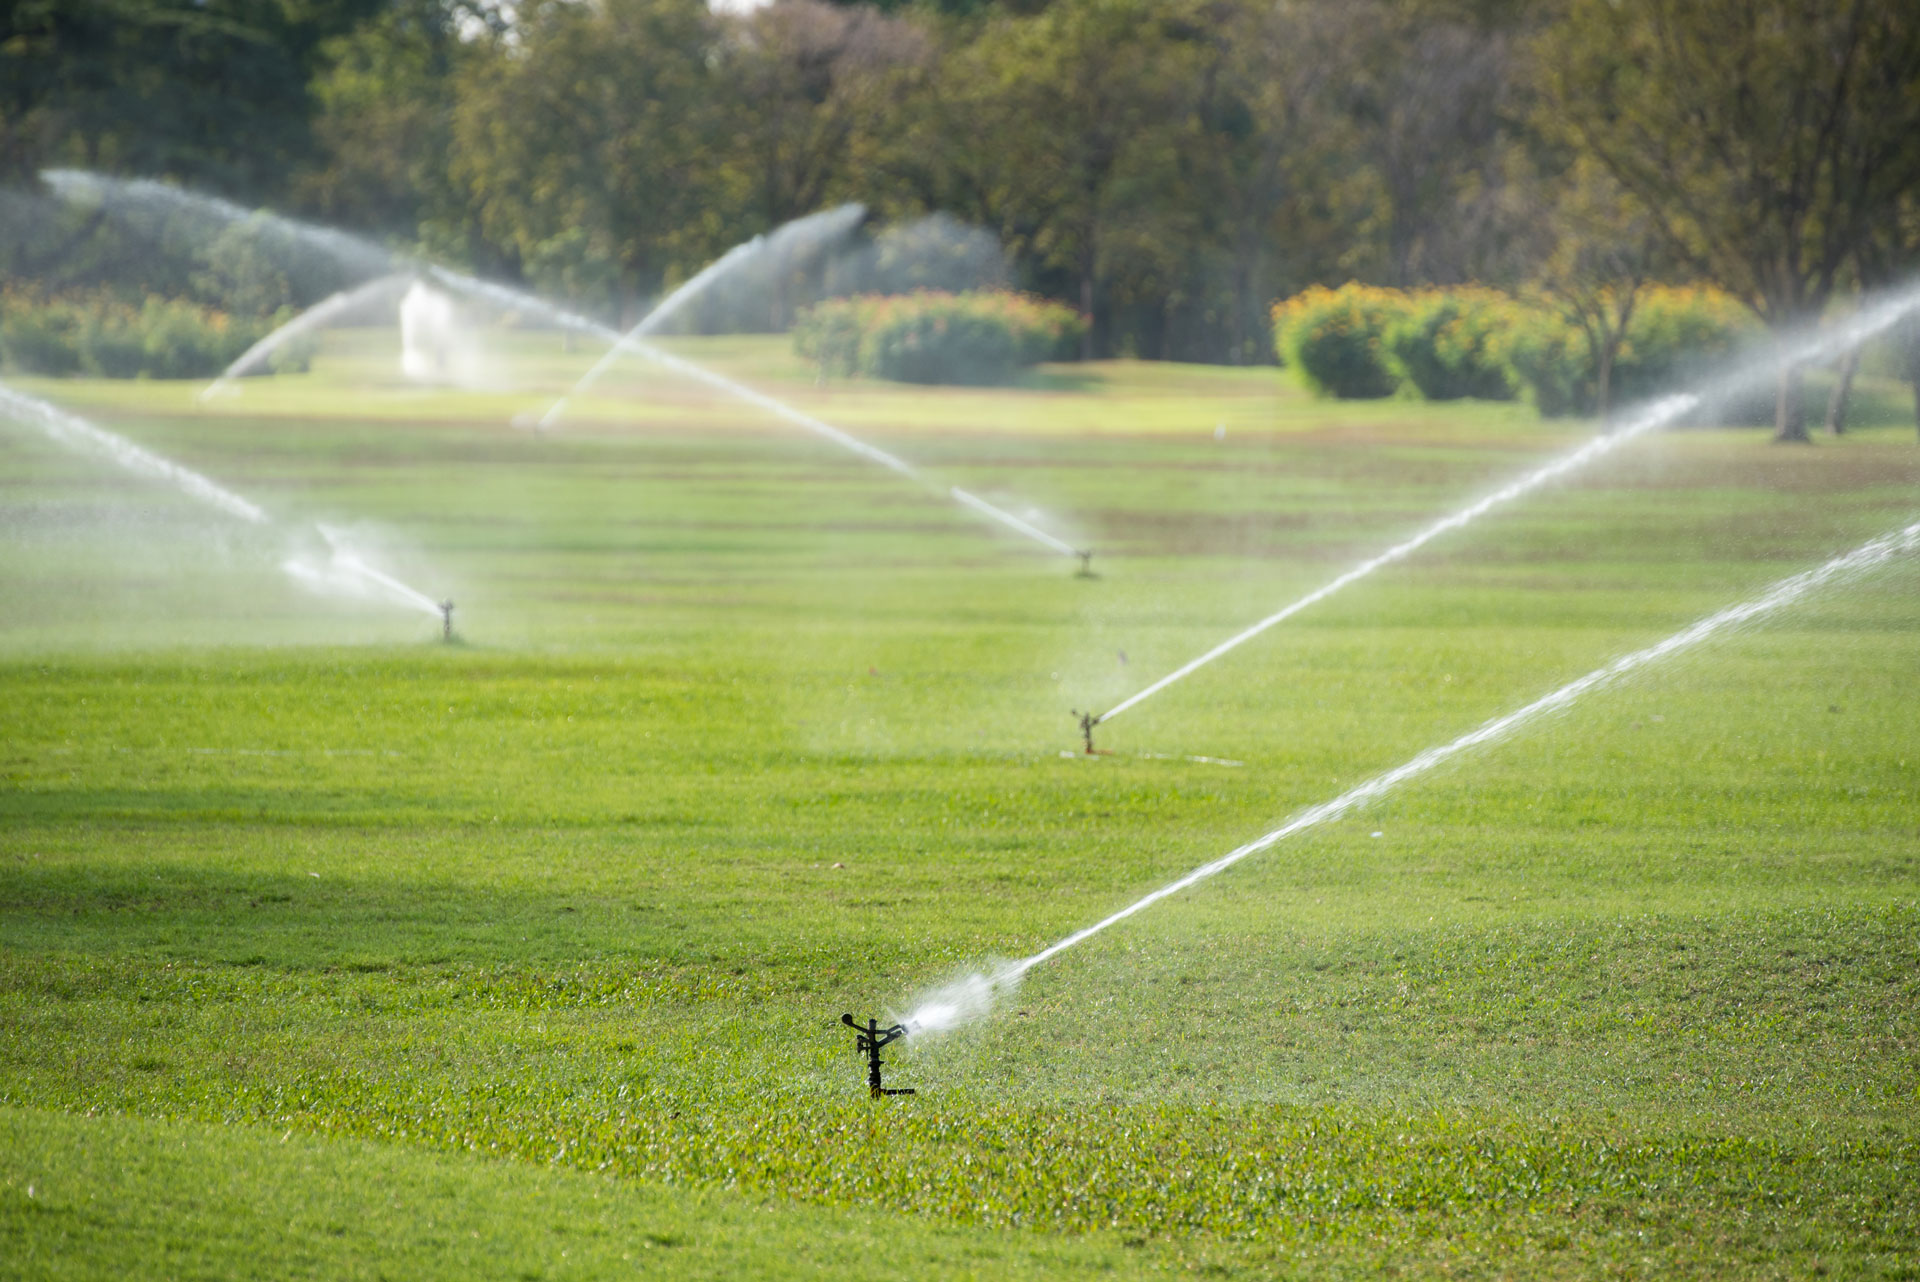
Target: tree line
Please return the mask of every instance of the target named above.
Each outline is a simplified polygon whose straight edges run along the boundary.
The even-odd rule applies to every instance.
[[[19,184],[50,163],[168,177],[338,223],[527,283],[617,319],[739,241],[833,202],[861,200],[885,221],[940,210],[996,233],[1012,255],[1020,285],[1082,312],[1084,353],[1240,363],[1270,359],[1273,299],[1350,280],[1401,288],[1480,283],[1545,299],[1583,327],[1603,356],[1619,344],[1646,285],[1700,281],[1726,289],[1776,332],[1808,324],[1860,291],[1904,281],[1920,268],[1920,11],[1908,0],[783,0],[744,14],[717,13],[695,0],[0,0],[0,167]],[[1797,370],[1782,373],[1777,433],[1801,435]],[[1920,396],[1920,342],[1909,342],[1908,372]]]

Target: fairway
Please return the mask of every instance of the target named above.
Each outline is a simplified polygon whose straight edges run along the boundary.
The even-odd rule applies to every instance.
[[[427,392],[398,378],[391,331],[332,332],[309,374],[258,379],[203,405],[184,382],[9,380],[259,503],[273,525],[256,529],[9,421],[0,440],[0,1277],[745,1277],[1920,1276],[1920,562],[1908,556],[1634,675],[1329,825],[1301,834],[1039,966],[986,1020],[888,1048],[887,1082],[918,1094],[874,1101],[841,1014],[897,1018],[937,984],[1040,949],[1348,788],[1920,515],[1920,462],[1902,386],[1862,377],[1854,432],[1799,448],[1722,426],[1658,432],[1387,567],[1103,726],[1086,756],[1071,712],[1109,707],[1262,616],[1597,431],[1512,404],[1314,401],[1279,371],[1117,361],[1043,367],[1018,389],[962,390],[817,380],[781,337],[670,339],[665,345],[924,468],[927,487],[661,370],[621,363],[547,435],[526,428],[600,353],[541,333],[500,339],[485,388]],[[453,645],[423,611],[308,593],[280,571],[289,535],[321,522],[455,612]],[[943,496],[954,484],[1095,553],[1093,578]]]

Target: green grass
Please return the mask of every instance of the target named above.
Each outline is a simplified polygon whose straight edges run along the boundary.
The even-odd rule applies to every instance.
[[[1649,440],[1360,584],[1102,728],[1103,758],[1075,757],[1069,707],[1104,707],[1298,593],[1581,436],[1507,407],[1314,403],[1266,372],[1110,364],[995,392],[814,385],[774,340],[687,341],[686,349],[999,501],[1029,504],[1102,553],[1091,581],[893,476],[732,406],[634,372],[547,439],[514,428],[592,357],[543,349],[511,365],[511,390],[425,394],[386,378],[375,335],[355,335],[304,378],[264,380],[205,411],[176,385],[34,385],[267,505],[275,531],[237,532],[157,488],[15,433],[0,472],[0,1128],[0,1270],[24,1275],[752,1276],[1210,1273],[1910,1277],[1920,1270],[1920,850],[1913,666],[1920,572],[1901,564],[1701,649],[1234,869],[1040,968],[993,1020],[889,1055],[914,1098],[869,1102],[840,1011],[883,1014],[968,966],[1028,953],[1376,772],[1914,516],[1920,454],[1892,423],[1802,451],[1749,431],[1687,431]],[[436,619],[300,595],[275,564],[312,519],[348,524],[424,591],[457,599],[462,645],[435,645]]]

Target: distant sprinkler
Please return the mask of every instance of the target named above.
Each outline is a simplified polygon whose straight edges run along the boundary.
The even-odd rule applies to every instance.
[[[1081,713],[1076,710],[1071,713],[1078,718],[1078,725],[1084,741],[1086,755],[1096,755],[1096,749],[1093,742],[1093,728],[1100,723],[1100,718],[1091,712]]]
[[[455,603],[450,599],[446,599],[438,603],[438,609],[443,619],[443,641],[452,642],[452,617]]]
[[[880,1056],[881,1049],[908,1034],[908,1028],[898,1024],[882,1029],[876,1020],[869,1019],[864,1026],[856,1022],[849,1012],[841,1016],[841,1023],[856,1031],[856,1053],[865,1055],[868,1063],[868,1081],[871,1097],[875,1099],[891,1096],[917,1094],[913,1088],[892,1089],[883,1087],[881,1070],[883,1062]]]
[[[1099,577],[1091,568],[1091,561],[1094,555],[1094,549],[1077,549],[1074,554],[1080,559],[1080,567],[1075,576],[1079,578],[1095,578]]]

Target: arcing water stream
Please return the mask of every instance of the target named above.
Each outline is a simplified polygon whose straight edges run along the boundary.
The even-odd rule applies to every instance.
[[[553,323],[623,344],[636,355],[758,408],[939,493],[1060,554],[1082,558],[1083,551],[982,498],[954,485],[941,490],[903,459],[752,388],[630,335],[625,335],[520,291],[434,267],[430,273],[449,287],[511,307],[535,309]]]
[[[359,236],[261,211],[247,209],[223,199],[179,188],[168,183],[143,179],[121,179],[77,169],[47,169],[39,175],[56,194],[68,202],[106,207],[117,202],[127,207],[170,211],[210,222],[222,228],[252,222],[323,254],[352,273],[369,276],[394,271],[395,259],[387,250]]]
[[[1728,375],[1703,392],[1666,397],[1644,408],[1623,426],[1522,477],[1357,566],[1224,641],[1094,718],[1092,724],[1103,724],[1276,625],[1388,565],[1398,562],[1441,535],[1464,527],[1490,511],[1577,470],[1641,436],[1674,423],[1703,404],[1709,405],[1740,391],[1784,364],[1806,364],[1853,349],[1920,308],[1920,289],[1863,308],[1845,322],[1824,333]]]
[[[200,473],[165,458],[129,440],[36,398],[0,383],[0,414],[37,427],[61,446],[101,456],[128,471],[169,484],[187,496],[252,525],[265,527],[271,524],[265,510]],[[282,561],[281,568],[299,583],[317,590],[356,593],[370,586],[395,600],[441,617],[443,608],[431,598],[373,566],[344,545],[336,532],[323,525],[316,528],[330,550],[328,558],[318,561],[309,556],[292,555]]]
[[[848,204],[791,221],[768,236],[757,236],[728,251],[667,295],[597,361],[567,394],[555,401],[537,422],[540,431],[555,428],[571,399],[586,392],[623,354],[635,350],[638,341],[657,330],[716,282],[748,263],[770,256],[778,263],[797,252],[806,253],[845,237],[865,217],[866,208],[859,204]]]
[[[233,382],[264,363],[270,356],[291,341],[360,306],[370,304],[390,293],[397,297],[413,278],[405,272],[386,275],[351,289],[335,293],[272,332],[251,346],[199,394],[198,399],[205,400],[231,389]]]
[[[1247,858],[1303,831],[1333,821],[1471,749],[1499,741],[1542,716],[1568,708],[1585,695],[1616,682],[1632,672],[1700,644],[1721,633],[1788,606],[1823,586],[1859,575],[1901,555],[1920,551],[1920,520],[1834,558],[1818,568],[1781,580],[1755,598],[1719,611],[1655,645],[1624,656],[1511,713],[1493,719],[1446,744],[1432,749],[1325,802],[1300,812],[1279,827],[1145,895],[1125,907],[1031,955],[988,974],[975,975],[930,993],[903,1022],[910,1030],[941,1031],[987,1014],[998,996],[1016,986],[1030,969],[1168,898],[1209,879]]]
[[[41,400],[0,384],[0,410],[18,421],[34,425],[55,442],[69,448],[97,454],[131,472],[169,483],[186,495],[251,524],[267,525],[267,514],[256,505],[197,472],[166,459],[118,435]]]
[[[581,382],[590,384],[622,348],[757,407],[893,471],[1057,553],[1084,559],[1087,553],[979,496],[958,487],[933,485],[906,461],[749,387],[530,294],[433,265],[421,264],[413,270],[454,290],[510,310],[531,311],[566,329],[596,336],[616,346]],[[393,254],[354,235],[268,214],[252,213],[229,202],[152,181],[117,179],[78,170],[46,170],[41,175],[61,197],[75,201],[147,203],[187,212],[227,225],[255,219],[310,248],[333,255],[340,263],[362,273],[388,275],[400,264]],[[729,269],[754,258],[750,241],[703,270],[655,309],[656,325],[718,279]],[[812,219],[825,219],[827,227],[855,222],[865,213],[856,206],[844,206],[796,221],[771,234],[769,242]],[[269,352],[293,335],[277,331],[255,346]],[[565,397],[542,417],[543,425],[563,411]],[[331,297],[311,310],[348,305]],[[315,325],[303,314],[287,326]]]

